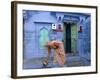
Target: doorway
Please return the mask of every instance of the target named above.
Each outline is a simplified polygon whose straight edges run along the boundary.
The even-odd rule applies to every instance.
[[[68,53],[76,53],[77,51],[77,23],[67,22],[69,23],[65,22],[64,23],[64,44],[65,52]]]

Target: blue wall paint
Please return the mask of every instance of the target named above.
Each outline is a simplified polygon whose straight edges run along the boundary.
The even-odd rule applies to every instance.
[[[68,15],[67,13],[53,12],[35,11],[29,11],[25,10],[23,15],[24,17],[24,59],[30,59],[34,57],[46,57],[47,55],[47,51],[44,49],[40,49],[39,46],[39,39],[40,35],[39,32],[41,28],[46,27],[44,28],[48,29],[49,35],[48,34],[49,40],[53,40],[51,39],[56,38],[58,41],[59,39],[62,40],[63,38],[63,32],[58,32],[53,34],[51,28],[52,23],[57,23],[57,22],[62,24],[63,26],[63,21],[72,20],[78,21],[77,22],[77,31],[78,31],[81,24],[83,27],[83,31],[82,33],[78,33],[77,40],[77,50],[80,56],[82,56],[88,59],[89,59],[90,55],[90,28],[91,24],[90,26],[91,20],[90,22],[90,17],[86,18],[85,17],[84,15],[80,15],[79,13],[79,17],[77,13],[77,18],[75,13],[75,16],[73,13],[72,16],[73,16],[72,18],[70,14],[70,17],[68,12]],[[59,22],[57,21],[59,16],[61,16],[61,21]]]
[[[79,44],[80,43],[79,51],[80,49],[79,55],[87,59],[90,59],[91,47],[90,49],[91,45],[91,41],[90,43],[91,39],[91,35],[90,37],[91,31],[90,25],[91,27],[90,22],[91,24],[90,17],[86,18],[88,19],[84,19],[83,23],[82,21],[83,28],[83,32],[81,33],[80,34],[79,42],[80,40]]]

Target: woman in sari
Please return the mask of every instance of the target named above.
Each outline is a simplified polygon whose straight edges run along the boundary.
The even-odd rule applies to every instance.
[[[54,49],[55,51],[54,55],[53,64],[57,64],[62,67],[64,66],[65,62],[65,54],[64,49],[63,42],[54,40],[55,41],[51,41],[46,44],[46,48],[48,51],[48,58],[46,59],[44,63],[47,63],[48,65],[48,59],[49,58],[51,53],[51,49]]]

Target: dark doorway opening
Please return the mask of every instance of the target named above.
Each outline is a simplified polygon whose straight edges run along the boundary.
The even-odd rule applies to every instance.
[[[71,22],[64,22],[64,44],[65,52],[68,53],[76,53],[77,51],[77,23]]]
[[[65,34],[65,38],[64,45],[66,54],[67,53],[71,53],[71,24],[69,23],[64,23],[65,28],[64,26],[65,30],[64,28],[65,32],[64,30]]]

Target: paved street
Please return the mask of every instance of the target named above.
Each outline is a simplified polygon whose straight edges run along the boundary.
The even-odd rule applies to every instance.
[[[46,58],[33,58],[35,59],[31,59],[27,61],[24,61],[24,65],[23,68],[26,69],[36,69],[45,68],[49,68],[60,67],[58,65],[54,65],[52,62],[53,62],[53,58],[51,58],[49,59],[49,63],[47,67],[43,67],[43,64],[42,64],[45,59]],[[84,66],[90,66],[90,61],[81,57],[78,55],[68,55],[67,54],[66,59],[65,67],[71,67]]]

